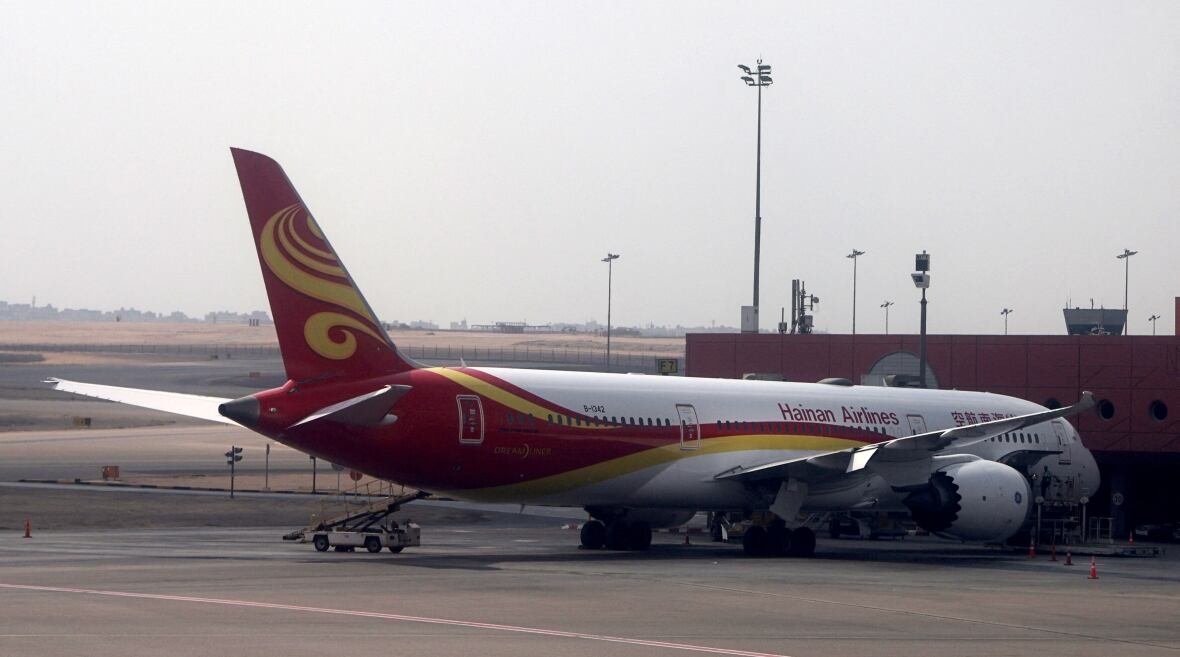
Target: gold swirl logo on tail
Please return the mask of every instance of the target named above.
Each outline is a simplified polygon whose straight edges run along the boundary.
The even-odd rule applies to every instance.
[[[302,227],[299,223],[301,204],[293,204],[278,211],[267,220],[260,235],[260,250],[267,267],[282,281],[295,291],[353,313],[361,319],[337,312],[317,312],[305,321],[304,336],[310,348],[322,357],[340,361],[351,357],[357,349],[357,339],[351,328],[383,342],[376,320],[350,282],[337,257],[323,239],[322,233],[309,213],[302,212]],[[331,336],[334,328],[342,339],[336,340]],[[324,247],[317,246],[311,240],[322,242]],[[305,230],[307,237],[301,234],[300,227]]]

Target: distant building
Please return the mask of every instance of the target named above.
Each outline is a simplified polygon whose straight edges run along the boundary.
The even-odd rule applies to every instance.
[[[1090,309],[1075,308],[1064,308],[1063,311],[1068,335],[1109,335],[1118,336],[1123,334],[1127,316],[1127,311],[1122,309],[1088,308]]]

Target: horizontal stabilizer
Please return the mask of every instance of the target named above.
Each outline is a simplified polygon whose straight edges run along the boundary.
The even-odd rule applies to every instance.
[[[236,422],[222,416],[218,411],[218,407],[229,399],[171,392],[138,389],[77,382],[53,378],[49,378],[44,382],[53,385],[55,390],[147,408],[205,420],[238,426]]]
[[[412,386],[400,385],[386,385],[381,388],[320,409],[291,426],[292,428],[318,421],[325,420],[361,426],[376,426],[390,424],[395,421],[397,417],[388,413],[394,403],[410,390]]]

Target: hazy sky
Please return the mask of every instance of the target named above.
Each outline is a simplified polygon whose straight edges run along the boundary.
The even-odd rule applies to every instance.
[[[1180,2],[699,2],[145,3],[0,2],[0,228],[0,299],[72,307],[243,311],[268,307],[229,150],[233,145],[268,153],[282,164],[378,314],[385,320],[606,321],[606,252],[615,252],[613,318],[616,324],[739,324],[739,307],[751,298],[756,101],[735,65],[761,58],[773,66],[775,84],[763,92],[762,328],[772,329],[796,276],[820,297],[816,328],[847,333],[851,322],[852,247],[868,252],[859,259],[858,333],[883,330],[882,300],[891,299],[890,331],[917,331],[918,295],[908,276],[916,250],[932,253],[931,333],[999,332],[1007,305],[1012,333],[1063,333],[1062,305],[1122,307],[1124,247],[1141,251],[1130,262],[1131,331],[1150,332],[1146,317],[1158,312],[1160,333],[1173,332],[1173,299],[1180,291]]]

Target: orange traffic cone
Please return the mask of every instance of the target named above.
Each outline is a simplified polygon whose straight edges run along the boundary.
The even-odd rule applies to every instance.
[[[1051,554],[1050,561],[1055,562],[1057,561],[1056,552],[1056,547],[1055,542],[1054,542],[1051,547]]]
[[[1071,553],[1068,549],[1064,565],[1068,566],[1072,566],[1073,565]]]
[[[1129,535],[1129,541],[1128,541],[1130,545],[1134,545],[1134,535],[1133,530]]]
[[[1097,572],[1095,557],[1092,557],[1088,579],[1094,580],[1099,578]]]
[[[24,526],[24,534],[23,538],[31,538],[31,525],[30,521],[26,518]]]
[[[1035,558],[1036,554],[1035,548],[1035,544],[1031,538],[1028,553],[1028,558],[1031,559]]]

